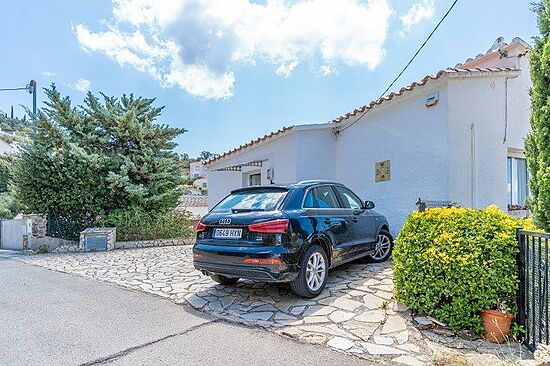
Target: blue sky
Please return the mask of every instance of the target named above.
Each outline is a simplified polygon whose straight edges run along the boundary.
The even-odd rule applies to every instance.
[[[400,70],[451,4],[452,0],[372,0],[368,2],[349,0],[248,1],[194,0],[155,1],[151,0],[97,0],[91,1],[27,0],[4,2],[0,36],[3,52],[0,61],[0,88],[24,86],[30,79],[36,79],[40,88],[54,83],[77,104],[82,102],[86,90],[117,96],[127,93],[157,98],[157,104],[166,106],[159,122],[190,130],[178,140],[178,151],[195,156],[204,150],[220,153],[240,144],[286,125],[325,122],[376,98]],[[423,51],[393,89],[398,90],[401,86],[486,51],[498,36],[504,36],[507,42],[517,35],[529,42],[537,33],[535,15],[531,12],[528,0],[459,0],[458,4]],[[31,97],[24,92],[0,92],[0,110],[7,111],[13,104],[17,115],[23,115],[22,104],[30,107]],[[40,91],[37,98],[42,101],[45,95]]]

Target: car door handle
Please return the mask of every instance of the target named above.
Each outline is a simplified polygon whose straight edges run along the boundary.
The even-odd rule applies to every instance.
[[[352,220],[355,224],[356,223],[358,222],[358,218],[354,217],[353,216]]]
[[[354,210],[353,213],[355,215],[359,215],[363,213],[363,210]]]

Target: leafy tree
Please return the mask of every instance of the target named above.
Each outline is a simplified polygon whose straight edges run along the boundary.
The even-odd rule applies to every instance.
[[[12,176],[16,195],[29,211],[40,213],[51,213],[70,218],[82,227],[94,224],[101,215],[108,215],[110,211],[132,207],[138,207],[150,212],[160,212],[175,207],[180,194],[178,188],[182,180],[182,168],[178,156],[173,150],[176,145],[173,139],[186,131],[154,123],[161,113],[162,108],[154,107],[152,99],[124,95],[119,99],[102,95],[101,99],[88,92],[83,105],[74,107],[68,97],[62,97],[53,84],[50,89],[44,89],[48,99],[45,107],[36,115],[36,129],[31,135],[31,142],[14,162],[12,169]]]
[[[9,172],[10,165],[10,161],[9,163],[10,158],[6,156],[0,156],[0,193],[3,193],[8,191],[10,178],[10,170]]]
[[[214,154],[209,151],[202,151],[198,157],[198,160],[207,160],[215,156],[214,155]]]
[[[11,219],[15,217],[22,209],[21,205],[19,204],[9,192],[0,192],[0,219]]]
[[[534,7],[538,15],[538,24],[541,35],[535,39],[535,44],[530,53],[530,60],[531,76],[533,84],[531,91],[531,126],[532,130],[526,141],[526,151],[531,177],[530,181],[531,197],[529,201],[529,206],[532,211],[537,224],[546,230],[550,230],[550,36],[550,0],[544,0]]]

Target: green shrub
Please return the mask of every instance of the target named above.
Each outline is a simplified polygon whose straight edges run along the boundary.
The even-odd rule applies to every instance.
[[[446,323],[452,330],[471,329],[481,332],[483,328],[479,313],[487,309],[494,309],[503,303],[509,304],[512,312],[516,312],[516,294],[518,286],[516,255],[518,251],[516,236],[516,228],[521,225],[530,223],[517,220],[501,211],[495,205],[482,210],[459,208],[436,208],[414,213],[408,217],[397,239],[393,256],[394,260],[396,297],[412,309],[431,315]]]
[[[101,218],[99,224],[105,227],[116,227],[116,235],[118,241],[139,240],[164,239],[189,238],[193,236],[194,232],[189,220],[189,216],[186,212],[176,211],[169,211],[157,213],[151,213],[137,207],[131,207],[127,209],[113,211],[108,215]]]
[[[19,213],[20,213],[23,208],[13,196],[10,192],[0,192],[0,219],[11,219],[15,217]]]
[[[45,254],[49,252],[49,247],[46,245],[40,245],[37,250],[37,253],[40,254]]]

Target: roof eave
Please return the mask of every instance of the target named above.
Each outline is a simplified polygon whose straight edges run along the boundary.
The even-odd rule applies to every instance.
[[[345,127],[348,122],[352,124],[355,119],[354,117],[365,113],[386,104],[391,101],[400,100],[406,97],[413,96],[418,91],[419,87],[423,89],[428,84],[432,85],[435,82],[439,82],[443,80],[448,76],[449,78],[488,77],[502,76],[515,77],[520,74],[520,70],[508,68],[488,68],[466,69],[449,68],[444,70],[440,70],[437,74],[425,76],[421,81],[413,83],[400,89],[397,93],[393,92],[379,99],[336,118],[331,121],[333,128],[340,128]]]
[[[248,142],[224,153],[205,162],[205,166],[209,167],[213,166],[229,158],[241,153],[260,146],[266,143],[289,135],[294,132],[296,126],[292,125],[282,128],[269,134],[264,135],[264,136]]]

